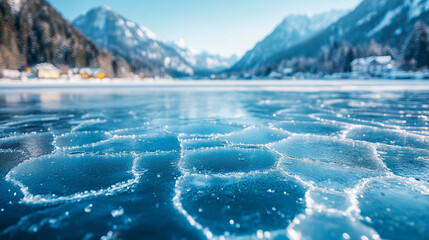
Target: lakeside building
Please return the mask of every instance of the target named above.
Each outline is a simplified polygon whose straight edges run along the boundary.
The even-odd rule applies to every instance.
[[[37,77],[41,79],[56,79],[60,78],[61,71],[53,65],[49,63],[42,63],[35,65],[32,69]]]
[[[15,80],[20,80],[21,78],[21,72],[20,72],[16,70],[15,70],[4,69],[0,71],[0,76],[1,78],[5,78]]]
[[[392,70],[394,65],[394,61],[393,61],[391,56],[371,56],[373,57],[361,58],[356,59],[351,63],[352,69],[352,71],[356,73],[363,73],[374,74],[383,73]]]

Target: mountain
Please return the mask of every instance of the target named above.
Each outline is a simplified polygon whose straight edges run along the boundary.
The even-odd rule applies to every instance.
[[[185,41],[182,39],[174,42],[170,42],[169,45],[173,47],[193,68],[196,75],[206,75],[217,72],[225,70],[229,68],[238,61],[238,57],[235,55],[228,57],[224,57],[217,54],[212,54],[205,51],[198,53],[194,50],[186,45]]]
[[[194,56],[196,60],[196,66],[195,64],[196,69],[201,70],[221,71],[231,67],[234,64],[238,61],[238,57],[235,55],[233,55],[229,57],[224,57],[217,54],[212,54],[205,51],[204,51]]]
[[[157,76],[171,76],[176,77],[180,76],[193,75],[193,68],[175,49],[157,38],[155,34],[148,29],[136,23],[125,18],[108,7],[100,7],[89,10],[86,14],[77,17],[72,23],[87,36],[100,46],[107,49],[117,55],[122,57],[131,63],[132,69],[137,72],[150,72]]]
[[[77,30],[44,0],[0,0],[0,68],[17,69],[43,62],[48,62],[58,66],[64,65],[71,67],[100,67],[105,71],[108,76],[122,76],[130,71],[126,62],[122,59],[116,57],[107,51],[99,47]]]
[[[369,46],[374,42],[393,49],[401,50],[403,44],[414,28],[417,22],[429,24],[429,0],[364,0],[355,9],[322,31],[308,39],[288,49],[283,51],[271,58],[260,63],[262,65],[277,65],[284,60],[302,56],[305,57],[314,57],[318,55],[322,47],[330,45],[335,41],[346,41],[354,46]]]
[[[292,15],[288,16],[275,28],[273,32],[260,42],[251,50],[246,53],[232,68],[233,71],[239,71],[257,68],[263,63],[274,56],[303,41],[313,36],[333,23],[347,12],[343,10],[333,10],[328,12],[312,16],[304,15]]]

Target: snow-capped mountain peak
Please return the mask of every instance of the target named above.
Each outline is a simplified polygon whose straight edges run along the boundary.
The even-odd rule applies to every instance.
[[[164,72],[172,76],[193,75],[195,69],[203,72],[223,70],[230,67],[237,60],[233,58],[223,58],[217,55],[205,53],[198,53],[186,44],[183,38],[173,42],[166,42],[162,41],[151,31],[147,28],[125,18],[108,7],[99,7],[91,10],[84,15],[80,16],[74,21],[74,25],[95,42],[102,47],[107,49],[133,63],[135,70],[148,71],[154,72],[157,75],[162,75]]]
[[[199,71],[212,71],[214,72],[224,70],[232,66],[238,60],[236,56],[227,57],[223,57],[219,55],[209,53],[206,51],[198,52],[187,45],[184,39],[180,39],[175,41],[167,43],[174,49],[185,59],[193,66],[193,68]]]
[[[88,20],[92,21],[88,27],[94,27],[94,31],[104,32],[107,30],[116,30],[115,34],[123,36],[127,39],[131,39],[129,43],[136,44],[143,40],[157,40],[157,36],[151,31],[147,28],[140,25],[123,17],[109,7],[101,6],[102,7],[95,8],[91,10],[86,14],[79,17],[73,23],[78,26],[85,27],[84,24],[88,24]],[[98,39],[95,40],[98,44],[103,45],[102,43],[105,41],[105,36],[100,34]]]
[[[75,26],[100,46],[107,49],[131,62],[135,71],[148,71],[161,76],[170,75],[174,76],[189,75],[193,75],[193,70],[190,64],[178,53],[170,46],[161,41],[152,31],[147,28],[127,19],[111,9],[107,7],[99,7],[91,10],[84,15],[80,16],[73,22]]]
[[[193,52],[194,53],[195,53],[195,49],[194,51],[190,46],[187,45],[186,41],[182,38],[179,39],[172,42],[172,43],[178,47],[184,49],[186,49]]]
[[[345,15],[347,11],[343,10],[334,10],[327,12],[310,16],[302,14],[293,14],[286,17],[274,30],[270,35],[256,45],[252,50],[248,51],[245,55],[233,68],[233,70],[238,71],[253,68],[257,68],[260,63],[300,42],[304,41],[330,25],[341,17]]]
[[[174,41],[168,41],[167,44],[177,51],[190,65],[194,67],[196,64],[196,58],[195,60],[196,51],[187,45],[186,41],[182,38]]]
[[[26,1],[24,0],[8,0],[8,2],[11,7],[14,14],[15,14],[19,13],[23,4],[23,1]]]

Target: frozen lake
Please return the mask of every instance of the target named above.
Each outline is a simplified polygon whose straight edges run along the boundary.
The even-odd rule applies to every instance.
[[[37,84],[4,84],[0,86],[0,239],[275,239],[427,239],[429,235],[429,82],[379,81],[313,82],[253,82],[149,84],[89,84],[73,85],[48,83],[42,88],[34,88]]]

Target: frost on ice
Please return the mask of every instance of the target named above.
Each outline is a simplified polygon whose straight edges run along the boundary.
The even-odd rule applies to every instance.
[[[123,94],[109,90],[99,94],[91,92],[73,93],[63,91],[46,103],[42,91],[35,90],[30,93],[0,92],[0,175],[0,238],[39,238],[57,236],[83,239],[146,236],[165,239],[177,238],[200,239],[271,239],[384,239],[403,238],[424,239],[428,236],[429,208],[428,160],[429,128],[426,91],[383,91],[376,87],[376,93],[365,90],[346,92],[324,91],[299,92],[246,90],[237,92],[232,88],[225,91],[188,91],[135,89]]]

